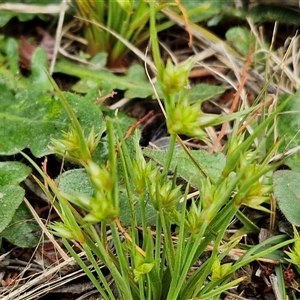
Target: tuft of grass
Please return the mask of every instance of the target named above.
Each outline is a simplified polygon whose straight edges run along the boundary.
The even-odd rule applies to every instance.
[[[116,32],[129,42],[136,45],[138,37],[146,30],[146,28],[149,18],[149,13],[147,1],[85,1],[77,1],[76,3],[78,14],[85,19],[85,33],[88,43],[87,50],[89,54],[93,56],[100,52],[108,53],[108,65],[111,66],[117,65],[120,61],[128,52],[128,50],[122,42],[113,35],[99,27],[96,23],[103,25],[112,31]]]

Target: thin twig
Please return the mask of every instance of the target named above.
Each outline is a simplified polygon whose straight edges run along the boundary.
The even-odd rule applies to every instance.
[[[53,73],[57,56],[60,46],[61,39],[62,35],[62,31],[65,14],[65,13],[69,7],[68,2],[71,2],[68,0],[69,1],[62,0],[60,7],[61,10],[60,11],[58,23],[56,32],[55,45],[54,44],[53,58],[52,58],[49,71],[50,75]]]
[[[248,120],[239,128],[238,133],[238,134],[242,132],[250,123],[251,125],[251,123],[255,118],[256,120],[257,115],[261,113],[262,112],[264,108],[268,107],[272,104],[273,104],[273,100],[272,100],[267,103],[266,104],[263,109],[262,107],[258,108]]]
[[[188,14],[185,8],[180,2],[180,0],[175,0],[176,3],[183,16],[185,23],[186,31],[188,32],[189,38],[189,44],[188,42],[189,47],[191,47],[193,43],[193,35],[191,29],[189,20],[188,15]]]
[[[27,199],[24,196],[24,201],[36,220],[42,230],[53,244],[59,253],[62,258],[66,261],[69,260],[69,257],[56,241],[53,236],[46,227],[37,214],[35,210]]]
[[[236,109],[237,108],[240,97],[240,95],[245,84],[247,79],[247,72],[251,62],[251,59],[253,51],[253,45],[251,45],[249,51],[246,62],[242,70],[241,75],[241,81],[239,86],[234,96],[234,98],[230,109],[228,114],[232,114]],[[214,142],[212,148],[210,149],[210,153],[214,152],[217,146],[225,135],[226,130],[228,123],[228,122],[222,124],[222,127],[220,132],[217,138]]]
[[[125,139],[129,138],[132,133],[140,124],[145,122],[146,121],[154,115],[154,111],[152,110],[150,111],[143,117],[139,120],[134,123],[134,124],[130,126],[125,135],[124,138]]]
[[[119,218],[115,219],[115,224],[116,224],[119,231],[125,238],[127,240],[132,243],[133,242],[131,237],[126,231],[121,224],[119,219],[117,219]],[[146,255],[145,251],[141,249],[138,245],[135,245],[136,250],[144,257],[146,257]]]

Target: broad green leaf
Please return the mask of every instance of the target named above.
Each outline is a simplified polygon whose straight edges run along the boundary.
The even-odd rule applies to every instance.
[[[204,176],[195,165],[191,160],[184,150],[180,148],[175,148],[170,168],[173,172],[177,167],[177,174],[196,187],[199,184],[200,180],[204,178]],[[223,169],[225,165],[226,161],[224,154],[220,153],[211,154],[206,151],[202,150],[191,150],[190,152],[197,162],[208,175],[212,180],[217,181],[220,177]],[[145,149],[143,153],[161,165],[164,166],[167,158],[167,152],[149,149]]]
[[[0,186],[0,233],[6,228],[11,221],[18,207],[19,207],[23,200],[24,195],[24,191],[20,186],[14,185],[7,185],[3,186]]]
[[[22,203],[25,192],[18,184],[26,178],[31,173],[31,169],[25,165],[19,162],[12,162],[9,161],[5,162],[0,162],[0,237],[6,238],[8,240],[13,244],[22,247],[32,247],[37,245],[37,237],[30,234],[30,230],[34,230],[32,226],[30,227],[27,219],[32,218],[32,216],[26,206],[22,206]],[[39,230],[39,226],[35,223],[34,228],[35,231]],[[19,226],[21,222],[22,226]]]
[[[4,85],[0,85],[1,92],[0,115],[0,134],[1,138],[0,145],[0,155],[12,155],[17,153],[25,148],[28,147],[37,158],[50,153],[48,146],[51,138],[61,138],[62,131],[68,131],[70,120],[59,99],[44,91],[37,89],[19,91],[15,94]],[[101,112],[98,107],[84,98],[74,94],[68,93],[64,93],[67,99],[74,110],[82,126],[86,133],[90,132],[91,127],[95,126],[95,133],[99,132],[103,125],[101,117]]]
[[[246,56],[248,55],[250,46],[251,44],[255,45],[255,38],[247,28],[239,27],[231,27],[226,33],[226,38],[234,47],[241,55]]]
[[[6,239],[11,243],[19,247],[26,248],[30,248],[34,247],[38,244],[40,236],[41,236],[41,232],[40,228],[36,222],[33,218],[30,212],[25,203],[21,203],[21,204],[17,209],[10,223],[3,232],[2,231],[0,236]]]
[[[100,91],[99,88],[99,84],[94,80],[88,77],[85,77],[80,80],[71,87],[73,91],[81,94],[90,93],[90,91],[95,90],[96,90],[98,94],[97,95],[94,99],[94,100],[98,97],[102,97],[108,95],[113,89],[110,83],[108,81],[106,85],[102,85]],[[106,66],[107,60],[107,53],[103,52],[101,52],[97,54],[90,60],[90,63],[94,65],[90,68],[96,70],[100,71],[103,71],[105,66]]]
[[[288,159],[285,160],[285,164],[290,167],[293,171],[297,171],[300,172],[300,153],[298,152],[294,154],[286,158]]]
[[[82,194],[88,196],[92,196],[94,192],[94,189],[88,176],[84,169],[75,169],[64,172],[57,180],[60,190],[68,194],[74,195],[78,194]],[[119,197],[120,215],[119,217],[121,221],[123,226],[127,226],[131,225],[132,217],[130,211],[126,189],[124,183],[120,181],[119,188]],[[156,221],[156,211],[149,203],[145,204],[146,210],[146,218],[149,225],[155,225]],[[142,225],[141,216],[141,209],[139,203],[135,204],[137,220],[138,225]]]
[[[105,96],[109,94],[113,89],[112,85],[108,82],[102,83],[104,84],[100,87],[98,82],[93,79],[87,77],[80,80],[72,86],[72,91],[84,94],[89,92],[92,90],[96,90],[101,92],[101,95],[98,95],[98,97]]]
[[[105,68],[105,67],[107,63],[107,58],[108,54],[105,52],[101,52],[97,54],[90,60],[90,64],[91,63],[96,66],[97,69],[100,69]]]
[[[8,61],[10,71],[14,74],[15,74],[19,75],[20,71],[19,66],[19,45],[16,39],[10,38],[7,40],[6,47],[6,54]]]
[[[21,78],[19,74],[15,74],[9,70],[5,67],[1,67],[0,65],[0,86],[4,85],[5,86],[10,89],[10,90],[15,91],[22,89],[28,89],[30,88],[30,84],[27,79]],[[1,107],[1,101],[0,103],[0,109]],[[2,92],[2,87],[1,89],[1,94]],[[1,113],[1,108],[0,111]]]
[[[16,185],[23,181],[26,177],[30,174],[31,170],[29,167],[19,162],[12,162],[9,161],[5,162],[0,162],[0,186],[11,185]]]
[[[182,1],[182,5],[186,7],[189,16],[189,20],[193,22],[199,22],[207,19],[214,16],[214,15],[219,14],[222,6],[222,1],[220,0],[215,1],[205,0],[199,0],[197,1]]]
[[[198,84],[192,88],[189,93],[189,100],[192,104],[193,103],[200,101],[204,101],[213,98],[213,97],[223,93],[226,91],[226,88],[219,86],[212,85],[206,84]]]
[[[276,200],[281,211],[289,222],[294,225],[300,226],[300,217],[299,219],[300,211],[300,184],[299,186],[300,178],[300,173],[295,171],[287,170],[282,170],[274,173],[274,192]]]
[[[7,11],[2,11],[0,15],[0,27],[6,26],[5,25],[9,20],[15,16],[15,14],[11,12]]]
[[[128,200],[128,198],[126,190],[125,185],[119,187],[119,191],[120,203],[119,202],[120,210],[120,214],[119,218],[123,226],[131,226],[132,224],[132,216],[130,212],[130,208]],[[145,208],[145,218],[148,226],[155,226],[156,224],[157,217],[157,213],[153,206],[149,203],[150,201],[144,204]],[[140,204],[138,201],[138,199],[134,199],[135,206],[135,210],[137,222],[137,225],[140,226],[142,225],[142,212]]]
[[[50,91],[54,89],[49,81],[49,80],[45,71],[46,70],[48,69],[48,61],[46,53],[42,48],[38,47],[34,52],[31,59],[31,74],[29,78],[29,79],[32,84],[31,88],[35,88],[37,85],[39,89],[44,89]]]
[[[88,196],[92,196],[94,192],[94,189],[88,176],[85,170],[83,169],[75,169],[64,172],[56,180],[58,184],[60,190],[68,194],[74,195],[75,194],[80,194]]]
[[[105,70],[97,70],[83,66],[64,60],[61,60],[56,63],[55,72],[60,72],[69,75],[75,76],[86,82],[89,86],[96,87],[101,90],[107,90],[108,85],[111,89],[125,90],[125,98],[145,98],[153,94],[153,90],[145,75],[145,72],[142,66],[134,65],[129,68],[127,75],[123,76],[118,76],[112,73]],[[81,84],[82,89],[87,91],[87,88],[84,88],[82,82]],[[75,86],[77,90],[77,86],[75,85]]]
[[[145,74],[144,68],[139,65],[132,65],[128,70],[126,77],[124,78],[127,82],[132,84],[126,91],[124,96],[129,99],[134,98],[140,97],[141,98],[145,98],[153,94],[153,90]],[[151,91],[148,89],[151,88]]]
[[[295,94],[296,95],[291,96],[285,107],[285,111],[278,116],[276,124],[277,128],[278,139],[280,142],[280,147],[279,151],[284,152],[288,150],[298,146],[300,143],[300,120],[299,116],[300,108],[300,89],[298,89]],[[289,166],[292,170],[300,171],[299,154],[295,153],[294,155],[289,156],[285,162],[285,164]]]

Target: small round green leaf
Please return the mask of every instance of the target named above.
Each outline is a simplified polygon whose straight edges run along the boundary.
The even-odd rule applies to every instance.
[[[38,244],[41,233],[41,229],[33,218],[30,212],[25,203],[21,203],[21,204],[16,211],[10,223],[5,230],[1,233],[1,237],[5,238],[7,240],[11,243],[19,247],[26,248],[30,248],[34,247]]]
[[[70,194],[82,194],[88,196],[92,196],[94,192],[94,189],[88,176],[85,170],[86,169],[75,169],[64,172],[57,180],[60,190],[61,190],[65,193]]]
[[[194,103],[198,101],[204,101],[212,98],[225,92],[226,90],[226,88],[219,86],[207,84],[199,84],[197,85],[196,85],[190,90],[189,95],[189,101],[190,103]]]
[[[231,27],[226,33],[226,39],[230,42],[231,42],[238,52],[244,56],[248,56],[250,44],[254,44],[255,40],[251,33],[248,29],[241,27]]]
[[[300,184],[299,186],[300,178],[300,172],[298,172],[287,170],[283,170],[275,172],[274,177],[274,191],[277,203],[280,209],[286,218],[290,223],[300,227]]]
[[[23,200],[24,195],[24,191],[20,186],[14,185],[7,185],[3,186],[0,186],[0,233],[6,228],[11,221],[17,209],[22,202]]]
[[[0,162],[0,186],[9,185],[16,185],[23,181],[26,177],[30,174],[31,170],[29,167],[19,162],[11,162],[7,161],[9,162]]]

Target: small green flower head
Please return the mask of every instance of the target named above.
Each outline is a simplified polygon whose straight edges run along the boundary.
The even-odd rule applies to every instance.
[[[296,239],[293,246],[293,249],[290,249],[290,251],[284,251],[289,257],[290,258],[286,259],[288,262],[293,264],[296,266],[300,266],[300,238],[299,233],[296,227],[294,226],[293,225],[294,237]]]
[[[181,196],[180,190],[181,186],[172,187],[172,182],[169,182],[161,184],[159,182],[152,184],[150,187],[150,193],[152,196],[153,206],[157,211],[160,207],[169,211],[173,211]]]
[[[268,212],[270,211],[261,205],[264,203],[268,203],[270,199],[270,194],[273,190],[273,185],[266,181],[266,176],[259,177],[254,183],[252,178],[257,178],[257,174],[261,174],[265,169],[267,173],[266,167],[256,163],[256,153],[251,152],[247,152],[242,154],[240,158],[239,164],[237,168],[237,173],[244,172],[243,176],[238,185],[237,192],[234,201],[237,206],[244,205],[255,209],[264,211]],[[249,161],[254,162],[249,165]]]
[[[101,210],[93,211],[95,210],[92,211],[84,217],[84,220],[89,223],[96,224],[94,223],[99,223],[103,221],[111,222],[117,218],[120,212],[111,205],[102,205],[102,209]]]
[[[191,137],[195,137],[201,140],[207,140],[207,136],[205,131],[201,127],[199,120],[200,116],[201,116],[200,105],[197,103],[190,105],[188,99],[186,98],[176,104],[173,110],[169,112],[167,119],[167,126],[170,134],[183,134]]]
[[[50,145],[50,149],[57,154],[63,156],[67,159],[71,161],[73,161],[77,163],[80,163],[82,159],[82,153],[80,149],[80,145],[78,137],[75,130],[71,128],[69,132],[64,132],[63,135],[63,139],[51,139],[52,145],[51,147]]]
[[[93,126],[92,128],[89,135],[87,139],[87,145],[90,153],[92,154],[96,149],[99,143],[101,137],[100,133],[96,138],[95,135],[95,131]]]
[[[237,197],[237,203],[238,205],[241,201],[243,205],[259,210],[268,212],[270,211],[263,206],[261,205],[264,203],[268,203],[270,200],[270,194],[273,190],[273,186],[258,182],[254,184],[253,183],[250,189],[241,197],[241,196]]]
[[[227,176],[227,177],[223,179],[221,183],[217,186],[215,186],[214,199],[214,201],[218,201],[225,195],[223,194],[228,194],[228,187],[230,182],[232,178],[232,176]]]
[[[188,77],[191,70],[194,64],[195,63],[191,60],[186,60],[184,63],[177,66],[173,65],[173,64],[170,59],[167,62],[165,69],[163,73],[161,83],[162,81],[162,86],[166,93],[171,95],[176,93],[180,91],[185,88],[188,83]]]
[[[138,162],[134,161],[133,162],[133,169],[132,167],[133,172],[133,176],[135,184],[135,189],[138,195],[140,195],[144,193],[146,185],[146,181],[144,176],[143,173],[143,169]]]
[[[139,253],[136,251],[133,258],[134,260],[134,264],[135,268],[133,269],[134,277],[134,281],[136,281],[136,282],[143,278],[144,275],[148,274],[152,270],[155,265],[151,258],[150,261],[144,257]],[[128,249],[132,249],[131,247],[129,244],[128,247]]]
[[[159,192],[161,199],[163,208],[171,210],[175,207],[179,200],[181,196],[180,189],[181,189],[181,185],[175,186],[177,187],[172,187],[172,182],[168,182],[163,184]]]
[[[192,200],[191,205],[189,209],[186,213],[185,227],[187,231],[191,233],[196,235],[199,231],[203,222],[201,205],[202,204],[198,203],[198,207],[194,200]]]
[[[147,185],[148,184],[146,183],[151,184],[158,181],[160,176],[158,168],[153,165],[152,161],[150,161],[146,163],[144,157],[141,158],[135,161],[133,161],[133,175],[135,182],[135,188],[138,194],[143,194]]]
[[[80,228],[71,228],[71,226],[69,224],[60,222],[55,222],[51,227],[54,232],[56,235],[69,240],[75,240],[81,243],[85,242],[83,241],[85,240]]]
[[[221,279],[227,275],[227,274],[231,272],[232,268],[232,263],[226,263],[221,265],[219,260],[217,257],[214,261],[214,262],[211,269],[212,271],[211,280],[214,281]]]
[[[69,240],[75,239],[73,231],[64,224],[60,222],[55,222],[51,227],[55,234],[61,237],[65,238]]]
[[[96,190],[112,191],[113,185],[112,177],[109,171],[103,166],[101,166],[101,167],[92,161],[90,161],[87,166],[86,169]]]
[[[201,180],[200,194],[201,200],[202,205],[204,209],[207,208],[213,203],[214,199],[214,195],[216,187],[212,185],[208,177],[205,179]]]
[[[95,197],[92,199],[90,212],[84,217],[84,220],[90,223],[98,223],[102,221],[108,221],[108,222],[112,221],[116,218],[117,218],[119,214],[119,210],[118,208],[114,206],[112,199],[110,197],[110,193],[103,193],[97,192]]]
[[[229,139],[228,143],[227,158],[229,161],[235,154],[237,149],[242,143],[245,139],[244,134],[239,135],[233,137],[235,138],[233,138]]]

